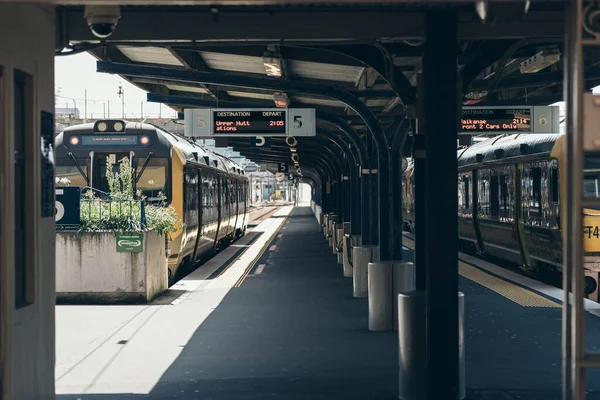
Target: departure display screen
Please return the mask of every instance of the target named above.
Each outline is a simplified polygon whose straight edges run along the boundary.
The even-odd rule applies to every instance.
[[[107,134],[102,135],[81,135],[81,145],[86,146],[115,146],[134,145],[138,145],[139,136],[133,135],[129,135]]]
[[[490,132],[531,132],[531,108],[500,107],[488,108],[464,107],[462,110],[461,127],[461,131],[466,133],[471,132],[477,132],[481,133]]]
[[[225,135],[246,134],[286,134],[286,110],[252,110],[226,111],[218,110],[213,112],[213,123],[214,135],[225,134]]]

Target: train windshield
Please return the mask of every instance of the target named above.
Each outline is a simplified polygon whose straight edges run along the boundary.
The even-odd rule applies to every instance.
[[[595,154],[593,155],[586,155],[584,162],[584,197],[589,198],[600,198],[600,154]],[[595,207],[593,208],[600,209],[600,207]]]
[[[166,188],[167,174],[168,160],[163,158],[151,158],[147,160],[146,159],[138,158],[136,164],[136,176],[137,180],[136,189],[141,190],[147,201],[154,202],[164,200],[167,193]]]
[[[63,159],[59,158],[56,162],[56,186],[78,186],[83,188],[88,185],[86,178],[82,173],[82,171],[87,177],[88,171],[86,160],[83,159],[77,160],[81,169],[81,171],[72,159]]]

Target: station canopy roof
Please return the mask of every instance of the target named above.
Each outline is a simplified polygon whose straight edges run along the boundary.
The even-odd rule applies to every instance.
[[[342,117],[360,133],[366,129],[363,121],[350,106],[326,94],[328,89],[341,90],[358,98],[376,116],[384,130],[405,115],[414,118],[418,78],[422,68],[421,55],[425,43],[426,12],[434,7],[448,9],[449,5],[426,6],[413,2],[397,4],[375,3],[368,5],[328,5],[304,3],[294,5],[138,6],[122,6],[120,20],[113,35],[103,41],[94,37],[87,26],[82,6],[59,6],[58,11],[60,52],[89,52],[99,59],[134,71],[122,77],[148,92],[148,100],[164,103],[177,110],[198,107],[274,107],[283,103],[290,107],[313,108],[330,115]],[[487,22],[483,23],[472,2],[452,5],[458,11],[459,69],[463,91],[462,100],[464,105],[546,105],[562,100],[564,3],[553,1],[533,1],[527,9],[524,2],[489,3]],[[247,157],[260,161],[276,161],[278,145],[284,153],[286,146],[282,139],[276,139],[270,156],[261,157],[248,147],[248,138],[239,138],[228,143]],[[586,86],[590,88],[600,84],[600,53],[593,48],[585,57]],[[324,92],[316,94],[287,90],[286,82],[321,85]],[[220,74],[240,76],[247,85],[216,85],[211,78]],[[181,79],[181,74],[192,71],[201,72],[196,81]],[[254,81],[263,79],[278,83],[269,88],[258,88]],[[331,124],[318,118],[318,128],[336,131]],[[160,75],[156,72],[142,67],[159,67]],[[289,147],[287,156],[280,156],[282,161],[289,161]]]

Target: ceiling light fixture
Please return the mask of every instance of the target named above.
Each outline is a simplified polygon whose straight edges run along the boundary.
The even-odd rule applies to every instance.
[[[263,56],[263,63],[265,67],[266,75],[274,77],[282,77],[282,66],[281,59],[279,54],[274,52],[265,52]]]

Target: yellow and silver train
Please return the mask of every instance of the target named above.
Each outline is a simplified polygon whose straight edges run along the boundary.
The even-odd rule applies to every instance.
[[[109,191],[106,175],[106,157],[117,160],[127,157],[131,159],[135,174],[135,191],[141,190],[147,201],[160,201],[173,206],[185,227],[172,234],[168,247],[169,281],[174,280],[181,265],[189,265],[206,258],[218,248],[224,246],[245,233],[248,222],[248,180],[239,166],[229,159],[201,147],[180,136],[172,134],[150,124],[129,122],[118,120],[103,120],[97,122],[68,127],[55,138],[56,158],[56,178],[68,178],[71,186],[90,187],[105,192]]]
[[[502,260],[508,263],[519,266],[532,275],[561,272],[563,259],[561,229],[564,202],[561,196],[565,191],[565,185],[561,180],[565,167],[565,134],[514,134],[496,137],[458,150],[458,231],[460,250]],[[600,272],[600,210],[584,209],[584,263],[586,278],[586,292],[591,299],[598,300],[598,280]],[[584,162],[584,196],[590,198],[600,198],[600,153],[587,153]],[[411,161],[405,171],[402,182],[404,191],[403,210],[405,228],[414,233],[414,165]]]

